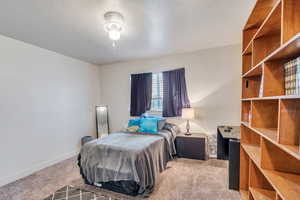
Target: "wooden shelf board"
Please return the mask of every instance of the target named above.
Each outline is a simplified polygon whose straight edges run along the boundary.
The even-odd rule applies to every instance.
[[[261,133],[259,134],[266,138],[268,138],[268,139],[273,141],[273,143],[277,141],[277,128],[253,128],[257,130],[257,132]]]
[[[276,198],[276,192],[274,191],[263,189],[258,188],[254,188],[250,187],[249,190],[251,193],[254,199],[255,200],[275,200]]]
[[[300,159],[300,149],[298,145],[287,145],[281,144],[279,145],[283,147],[281,148],[283,148],[287,150],[285,151],[289,153],[298,159],[299,161]]]
[[[245,49],[242,53],[242,55],[245,55],[249,53],[249,49],[253,41],[253,37],[248,44]],[[251,50],[252,52],[252,49]]]
[[[242,55],[247,55],[252,54],[252,47],[251,43],[252,45],[251,41],[250,41],[246,48],[242,53]]]
[[[240,190],[241,199],[244,200],[249,200],[249,192],[245,190]]]
[[[300,160],[300,150],[299,146],[295,145],[291,145],[279,144],[277,141],[277,129],[275,128],[271,128],[267,129],[263,128],[255,128],[251,127],[249,123],[245,122],[240,122],[244,125],[250,129],[261,135],[263,137],[278,147],[284,151],[290,154],[297,159]]]
[[[265,62],[280,59],[284,59],[294,57],[300,54],[300,33],[299,33],[282,45],[270,54],[267,56],[259,63],[255,66],[251,68],[248,72],[246,72],[243,76],[247,75],[249,72],[250,71],[254,70],[259,67]]]
[[[262,75],[262,65],[257,66],[256,68],[252,68],[242,76],[243,78],[246,77],[257,76]]]
[[[265,60],[270,61],[274,60],[292,58],[299,55],[300,53],[300,33],[299,33],[285,43],[279,48],[269,55]]]
[[[249,123],[242,122],[242,124],[243,124],[248,128],[254,131],[259,134],[273,143],[277,141],[277,129],[275,128],[255,128],[251,127]]]
[[[264,174],[271,184],[277,191],[280,196],[284,199],[290,200],[299,199],[300,195],[300,175],[288,173],[285,173],[272,170],[267,170],[261,169],[262,173]]]
[[[242,101],[246,101],[257,100],[269,100],[284,99],[291,99],[291,100],[293,99],[297,100],[295,99],[300,99],[300,96],[298,95],[285,95],[281,96],[277,96],[263,97],[261,97],[247,98],[243,98]]]
[[[246,127],[252,129],[250,127],[250,123],[248,122],[241,122],[242,124],[246,126]]]
[[[251,74],[252,74],[254,70],[255,71],[259,71],[259,68],[263,69],[262,68],[262,62],[259,66],[259,64],[253,67],[247,72],[242,75],[242,77],[248,77],[250,73]]]
[[[261,158],[260,153],[260,147],[258,146],[247,144],[241,144],[244,149],[249,156],[256,164],[256,165],[260,166],[260,162]]]

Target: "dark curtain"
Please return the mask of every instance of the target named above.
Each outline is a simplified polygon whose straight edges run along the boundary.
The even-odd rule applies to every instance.
[[[131,77],[131,94],[130,115],[132,116],[139,116],[144,113],[151,108],[152,88],[152,73],[144,73],[142,74],[132,74]]]
[[[182,112],[182,108],[190,108],[190,103],[188,98],[186,85],[185,74],[185,70],[186,69],[182,68],[180,69],[163,72],[163,116],[166,117],[172,117],[181,116]]]

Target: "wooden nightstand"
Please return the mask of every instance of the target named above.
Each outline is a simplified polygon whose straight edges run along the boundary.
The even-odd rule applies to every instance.
[[[191,136],[187,136],[182,133],[178,135],[177,136],[175,141],[177,154],[178,157],[194,159],[202,160],[206,160],[208,156],[207,153],[207,137],[205,134],[197,133],[192,133],[192,135]]]

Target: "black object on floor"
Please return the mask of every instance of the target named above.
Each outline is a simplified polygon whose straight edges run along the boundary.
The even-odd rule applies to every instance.
[[[239,190],[239,182],[240,164],[240,140],[238,140],[230,139],[229,142],[229,182],[229,189],[238,190]]]
[[[112,181],[100,183],[102,186],[102,188],[110,190],[116,192],[132,196],[136,196],[138,195],[138,191],[140,187],[139,186],[135,181],[129,181],[123,180],[125,181]]]
[[[228,160],[229,152],[229,140],[232,139],[240,139],[240,127],[238,126],[218,126],[217,131],[217,159]]]

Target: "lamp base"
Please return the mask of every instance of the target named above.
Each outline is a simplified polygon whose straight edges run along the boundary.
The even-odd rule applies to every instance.
[[[188,119],[187,121],[186,128],[187,132],[184,134],[187,136],[193,135],[190,133],[190,124]]]
[[[189,132],[187,132],[183,135],[189,136],[193,135]]]

